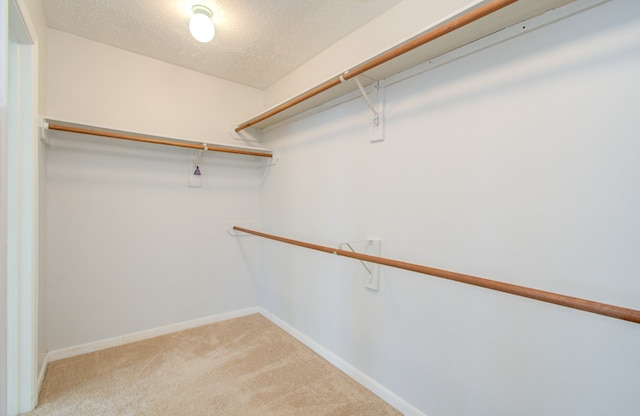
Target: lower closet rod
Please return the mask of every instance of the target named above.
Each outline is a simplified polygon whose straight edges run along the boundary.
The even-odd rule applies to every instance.
[[[640,323],[640,310],[636,310],[559,294],[473,276],[385,258],[381,257],[347,251],[281,237],[260,232],[240,227],[234,225],[233,230],[285,243],[346,257],[429,275],[511,294],[576,309],[636,323]]]

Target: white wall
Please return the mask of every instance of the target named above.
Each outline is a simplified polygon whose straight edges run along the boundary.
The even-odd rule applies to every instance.
[[[260,216],[259,190],[262,172],[261,162],[252,157],[206,153],[201,165],[204,174],[202,188],[187,188],[187,170],[194,156],[193,151],[90,137],[73,137],[56,135],[48,152],[47,332],[49,350],[67,347],[257,305],[255,272],[245,258],[257,255],[258,243],[241,246],[225,233],[226,222],[240,220],[257,220]],[[226,119],[232,114],[255,113],[262,104],[262,92],[190,71],[50,29],[48,65],[48,108],[50,116],[122,129],[193,139],[225,141]]]
[[[227,132],[234,122],[251,117],[261,109],[263,98],[262,91],[181,68],[62,32],[49,29],[48,96],[47,109],[49,117],[68,118],[72,121],[131,131],[209,142],[234,142]]]
[[[383,14],[342,39],[295,70],[265,90],[265,106],[270,107],[290,98],[371,58],[418,34],[435,23],[476,1],[462,0],[434,1],[414,0],[404,0]]]
[[[640,310],[640,186],[640,132],[638,81],[640,70],[640,4],[632,0],[617,0],[419,75],[386,88],[386,141],[369,144],[370,115],[362,101],[355,100],[268,132],[266,142],[281,154],[280,164],[270,170],[262,189],[263,231],[335,247],[341,242],[381,237],[383,256],[618,305]],[[403,271],[383,267],[380,293],[367,292],[357,276],[360,266],[357,262],[263,239],[260,288],[261,305],[430,416],[535,415],[636,415],[639,409],[640,331],[636,324]]]

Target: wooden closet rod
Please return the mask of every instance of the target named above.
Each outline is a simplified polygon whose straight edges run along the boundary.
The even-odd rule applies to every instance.
[[[117,139],[164,145],[188,148],[193,149],[237,154],[262,157],[271,158],[273,154],[264,152],[251,150],[237,149],[222,147],[214,145],[207,145],[195,143],[189,143],[159,139],[155,139],[126,134],[74,127],[49,123],[48,128],[52,130],[91,135]]]
[[[290,100],[285,102],[262,114],[237,126],[234,131],[238,132],[290,108],[323,92],[378,66],[414,49],[467,25],[518,1],[519,0],[494,0],[445,24],[428,31],[395,47],[368,61],[356,66],[333,78]]]
[[[429,267],[365,254],[357,253],[299,241],[234,226],[234,230],[285,243],[346,257],[429,275],[472,285],[533,299],[606,316],[636,323],[640,323],[640,311],[613,305],[606,304],[516,285],[463,274]]]

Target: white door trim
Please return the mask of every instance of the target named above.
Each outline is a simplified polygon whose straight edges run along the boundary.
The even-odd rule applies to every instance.
[[[6,66],[1,70],[3,127],[0,133],[2,174],[0,208],[2,212],[2,288],[1,307],[7,312],[3,317],[2,350],[6,351],[2,357],[0,378],[2,386],[0,415],[12,416],[33,409],[37,399],[37,320],[38,232],[37,198],[38,183],[37,92],[38,82],[36,37],[25,6],[21,0],[2,0],[3,28],[1,48]]]

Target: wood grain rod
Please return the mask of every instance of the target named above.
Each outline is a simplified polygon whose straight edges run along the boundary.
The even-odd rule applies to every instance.
[[[204,150],[245,155],[271,158],[272,154],[263,152],[239,149],[226,148],[207,144],[205,149],[204,144],[179,142],[161,139],[155,139],[120,133],[110,132],[53,124],[49,123],[48,128],[54,130],[75,133],[91,135],[124,140],[148,143],[188,148],[199,150]]]
[[[299,241],[260,232],[240,227],[234,226],[234,230],[281,242],[341,256],[352,258],[382,265],[406,270],[455,281],[545,302],[619,319],[636,323],[640,323],[640,311],[622,307],[564,295],[478,277],[415,264],[391,259],[348,251]]]
[[[236,133],[292,107],[329,89],[338,85],[342,82],[351,79],[416,48],[426,44],[451,32],[452,32],[518,1],[519,0],[494,0],[482,6],[452,20],[443,25],[432,29],[387,51],[368,61],[349,69],[342,74],[326,81],[310,90],[267,111],[239,125],[235,129]]]
[[[340,78],[336,77],[320,84],[312,89],[281,104],[264,113],[257,116],[252,119],[241,124],[235,128],[235,132],[239,132],[277,114],[282,112],[292,107],[340,84],[341,82]]]
[[[428,31],[374,58],[347,71],[343,74],[343,78],[347,80],[351,79],[365,72],[415,49],[456,30],[476,21],[518,1],[519,0],[494,0],[451,21],[443,25]]]

